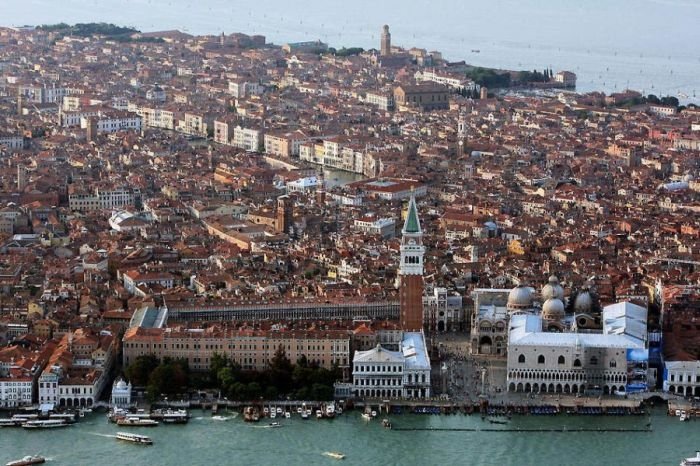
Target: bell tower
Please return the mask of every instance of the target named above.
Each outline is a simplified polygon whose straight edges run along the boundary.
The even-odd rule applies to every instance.
[[[414,195],[412,195],[408,206],[408,210],[402,232],[402,240],[400,248],[401,259],[399,271],[400,279],[400,285],[399,289],[400,299],[401,326],[404,331],[421,331],[423,327],[423,300],[424,284],[423,280],[425,248],[422,241],[423,235],[419,219]]]

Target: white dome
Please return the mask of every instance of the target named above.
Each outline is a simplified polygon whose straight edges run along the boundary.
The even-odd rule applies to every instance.
[[[507,307],[509,310],[526,309],[532,307],[532,292],[530,288],[521,285],[512,289],[509,294],[508,298]]]
[[[559,320],[563,318],[565,314],[565,309],[564,304],[561,299],[555,298],[548,299],[543,305],[541,317],[545,320]]]
[[[543,300],[555,299],[564,300],[564,291],[563,287],[559,283],[559,279],[555,276],[550,276],[547,284],[542,288],[541,292],[541,296]]]
[[[120,379],[117,384],[116,387],[118,390],[123,390],[127,389],[127,385],[125,381],[122,379]]]
[[[576,313],[587,313],[591,311],[593,304],[592,296],[588,290],[584,290],[579,293],[576,297],[574,303],[574,309]]]

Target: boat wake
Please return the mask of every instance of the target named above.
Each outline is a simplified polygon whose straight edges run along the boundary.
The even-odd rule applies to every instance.
[[[116,438],[116,435],[103,434],[94,432],[88,432],[88,434],[102,437],[109,438]]]

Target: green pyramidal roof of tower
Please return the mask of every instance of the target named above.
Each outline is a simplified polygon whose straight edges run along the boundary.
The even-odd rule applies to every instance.
[[[420,225],[418,217],[417,208],[415,202],[415,198],[412,197],[410,201],[409,200],[408,213],[404,227],[404,233],[420,233]]]

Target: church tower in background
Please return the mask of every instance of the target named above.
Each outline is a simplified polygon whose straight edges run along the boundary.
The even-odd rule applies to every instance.
[[[384,24],[381,36],[380,52],[381,56],[387,56],[391,55],[391,35],[389,31],[389,26]]]
[[[424,269],[423,265],[425,252],[422,239],[423,237],[414,196],[412,195],[408,206],[408,210],[402,232],[402,242],[400,247],[401,259],[399,272],[400,278],[400,304],[401,326],[404,331],[421,331],[423,327],[423,300],[424,286],[423,275]]]

